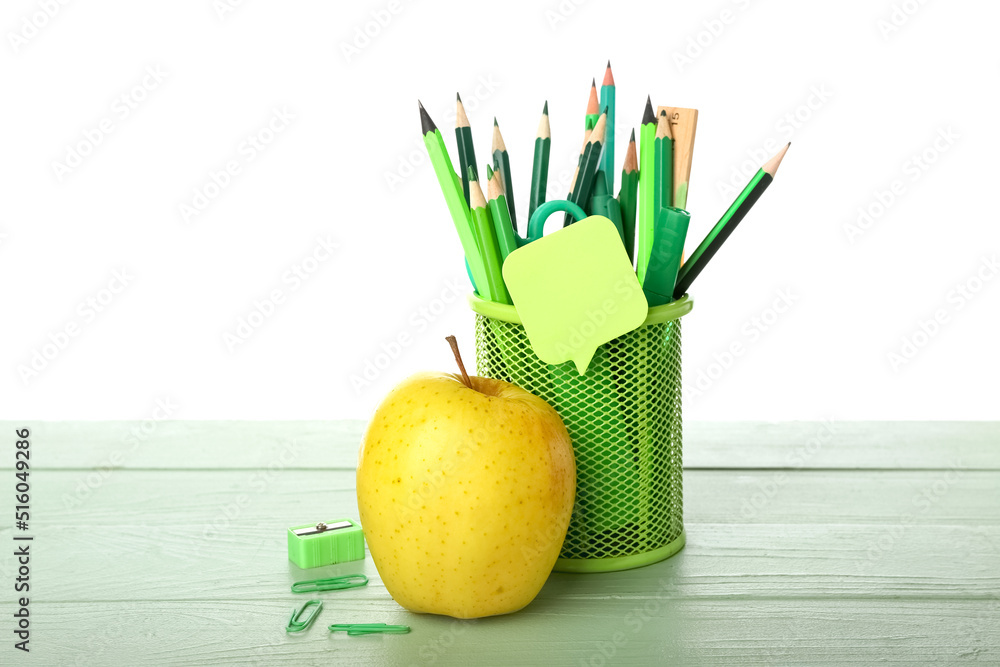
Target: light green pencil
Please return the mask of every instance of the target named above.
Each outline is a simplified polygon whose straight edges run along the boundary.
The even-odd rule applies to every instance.
[[[454,170],[440,131],[431,119],[422,104],[418,101],[422,130],[426,148],[461,242],[473,281],[478,292],[484,299],[492,299],[486,272],[473,229],[471,212],[465,201],[461,180]]]
[[[636,242],[635,247],[637,276],[641,285],[644,280],[652,247],[655,218],[656,213],[654,204],[655,190],[655,139],[657,124],[650,97],[647,97],[640,133],[640,152],[639,191],[636,230]]]

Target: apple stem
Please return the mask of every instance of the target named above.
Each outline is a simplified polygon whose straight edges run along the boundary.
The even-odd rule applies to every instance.
[[[451,347],[462,376],[463,382],[468,388],[472,389],[471,379],[467,373],[465,366],[462,360],[456,338],[454,335],[446,336],[446,339],[449,343]]]

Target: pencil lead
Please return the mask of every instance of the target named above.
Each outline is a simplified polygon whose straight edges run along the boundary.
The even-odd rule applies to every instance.
[[[546,100],[543,109],[543,115],[548,115],[548,105]]]
[[[649,123],[656,123],[656,117],[653,111],[651,100],[648,95],[641,125],[645,125]]]
[[[419,111],[421,120],[422,133],[425,135],[434,132],[437,128],[424,107],[420,101],[418,100]]]
[[[634,128],[632,128],[631,133],[630,139],[630,143],[634,143],[635,141],[635,133]]]
[[[459,93],[457,91],[456,94],[456,98],[457,102],[461,103],[462,101]]]
[[[607,114],[608,112],[608,105],[605,105],[604,110],[603,108],[602,114]]]
[[[494,171],[493,170],[489,164],[486,165],[486,170],[487,180],[489,180],[493,178]]]
[[[593,78],[592,79],[592,88],[596,88],[596,77],[595,77]]]
[[[468,179],[470,183],[478,181],[475,170],[473,166],[469,164],[468,171]]]
[[[498,127],[498,123],[496,117],[494,117],[494,127]]]

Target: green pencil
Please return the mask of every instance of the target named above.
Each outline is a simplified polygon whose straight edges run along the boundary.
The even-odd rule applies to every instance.
[[[607,117],[607,124],[603,155],[601,159],[600,168],[603,172],[606,183],[607,192],[614,193],[614,167],[615,123],[615,84],[609,60],[606,70],[601,89],[600,107],[606,109]]]
[[[600,106],[598,101],[598,97],[596,85],[596,79],[592,79],[592,84],[588,100],[585,117],[585,130],[593,130],[600,115]]]
[[[551,141],[547,102],[546,100],[543,110],[537,133],[534,150],[531,188],[529,204],[529,216],[533,214],[538,205],[544,203],[546,194],[550,148]]]
[[[486,299],[491,299],[493,294],[489,291],[486,271],[472,227],[472,219],[470,210],[463,197],[461,180],[455,172],[449,157],[440,131],[430,118],[422,104],[418,101],[422,129],[425,145],[461,243],[475,287],[481,296]]]
[[[589,138],[572,192],[569,198],[570,201],[582,207],[586,207],[589,203],[593,184],[599,165],[603,142],[605,137],[606,121],[606,114],[601,114]],[[573,218],[568,213],[564,221],[564,227],[572,222]]]
[[[508,153],[497,123],[496,117],[494,119],[494,128],[492,142],[492,152],[494,165],[494,169],[500,171],[504,184],[504,190],[507,200],[513,232],[517,233],[515,207],[511,173]]]
[[[476,175],[476,161],[470,124],[459,94],[456,92],[456,124],[455,129],[456,141],[458,149],[460,168],[463,184],[463,191],[467,204],[469,201],[469,190],[468,171],[470,166]]]
[[[621,186],[618,196],[622,219],[625,246],[630,260],[634,260],[637,193],[639,181],[639,176],[635,140],[635,134],[633,129],[623,165],[621,180]]]
[[[487,165],[488,183],[488,206],[498,242],[502,270],[502,263],[510,253],[517,249],[517,239],[512,227],[510,220],[507,202],[503,190],[503,185],[500,174],[492,171]]]
[[[473,170],[469,168],[470,192],[470,204],[473,227],[479,242],[486,271],[486,277],[492,297],[492,301],[507,304],[512,304],[502,277],[502,262],[496,233],[487,206],[487,202]]]
[[[655,158],[654,147],[657,124],[650,98],[647,97],[640,133],[640,155],[641,165],[639,173],[638,218],[636,224],[636,260],[637,276],[641,285],[644,280],[653,241],[653,234],[656,211],[654,206],[655,176]]]
[[[679,298],[687,292],[688,288],[773,180],[777,170],[790,144],[790,142],[762,166],[702,242],[680,268],[673,294],[674,298]]]
[[[665,110],[660,113],[657,122],[657,129],[654,144],[654,212],[658,217],[660,209],[672,206],[673,178],[673,141],[670,122]]]
[[[598,170],[594,179],[589,205],[587,209],[591,215],[600,215],[609,219],[614,225],[624,245],[624,236],[620,206],[617,200],[607,190],[607,181],[604,177],[602,170]]]

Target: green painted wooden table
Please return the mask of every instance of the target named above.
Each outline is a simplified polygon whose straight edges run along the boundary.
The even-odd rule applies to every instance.
[[[2,423],[9,440],[3,467],[2,588],[0,663],[51,665],[219,664],[386,665],[841,664],[1000,664],[1000,423],[692,423],[685,432],[685,520],[688,542],[682,553],[662,563],[626,572],[589,575],[553,574],[536,601],[518,614],[475,621],[409,614],[391,600],[370,560],[301,572],[286,559],[285,528],[327,517],[357,516],[353,473],[362,422],[116,422]],[[14,429],[31,427],[31,520],[31,541],[30,655],[15,650],[12,536]],[[372,579],[367,588],[321,594],[327,603],[315,627],[301,636],[287,636],[284,627],[292,608],[309,597],[289,593],[292,581],[361,570]],[[351,637],[326,633],[329,623],[374,621],[411,625],[410,635]]]

